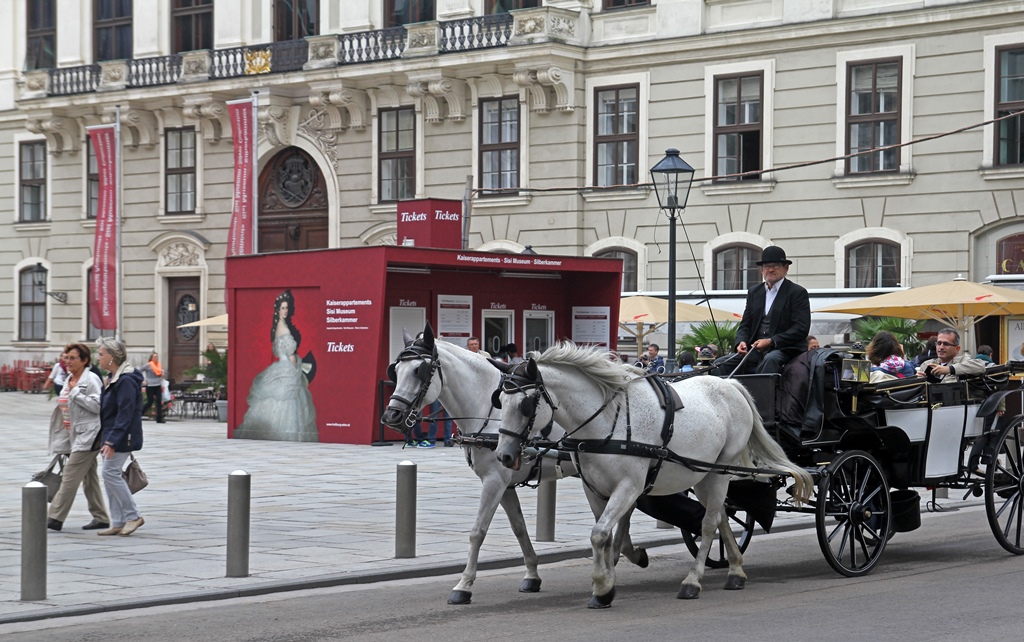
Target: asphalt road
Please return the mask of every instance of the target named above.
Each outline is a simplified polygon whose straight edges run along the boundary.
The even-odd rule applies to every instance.
[[[1020,639],[1024,557],[1013,557],[998,546],[989,530],[983,507],[974,505],[954,513],[924,516],[922,529],[894,537],[879,565],[869,576],[853,579],[836,576],[822,558],[812,529],[755,537],[744,559],[749,580],[744,591],[723,591],[724,571],[708,571],[700,600],[680,601],[674,597],[691,558],[682,545],[652,549],[650,568],[638,570],[623,559],[618,568],[618,596],[609,610],[593,611],[584,608],[589,592],[589,560],[573,560],[542,568],[543,590],[538,594],[517,593],[521,572],[495,571],[480,574],[471,605],[455,607],[444,602],[457,577],[430,578],[157,608],[0,627],[3,641],[193,641],[301,642],[327,640],[450,642],[465,640],[536,640],[569,641],[693,639],[697,640],[779,642],[826,639],[883,641]]]

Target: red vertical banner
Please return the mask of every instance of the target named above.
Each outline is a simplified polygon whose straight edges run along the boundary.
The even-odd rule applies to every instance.
[[[97,161],[99,185],[93,256],[94,260],[90,284],[90,323],[99,330],[116,330],[118,323],[117,313],[118,305],[118,262],[117,249],[120,220],[118,197],[118,174],[119,152],[115,125],[105,125],[87,128]]]
[[[234,157],[234,169],[232,213],[228,241],[228,256],[249,254],[252,250],[253,218],[254,214],[253,201],[255,174],[254,168],[255,164],[253,153],[255,134],[254,103],[252,99],[226,102],[232,129]]]

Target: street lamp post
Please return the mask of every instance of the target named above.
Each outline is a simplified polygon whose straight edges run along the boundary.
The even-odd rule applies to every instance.
[[[669,258],[668,341],[668,354],[665,367],[666,372],[674,372],[678,369],[675,358],[676,304],[676,232],[677,210],[685,210],[695,170],[680,157],[677,149],[671,148],[666,150],[666,156],[655,165],[650,171],[660,209],[667,210],[670,223]],[[684,188],[680,198],[680,182]]]

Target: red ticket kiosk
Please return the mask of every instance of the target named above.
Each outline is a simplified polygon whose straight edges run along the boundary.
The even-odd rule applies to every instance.
[[[379,439],[380,380],[385,379],[386,367],[402,347],[402,328],[414,335],[429,321],[439,337],[463,347],[470,336],[481,337],[484,349],[496,354],[505,344],[516,343],[521,353],[544,349],[562,338],[615,349],[622,263],[618,259],[490,253],[416,247],[384,246],[231,257],[226,261],[229,323],[229,437],[369,444]],[[385,439],[401,439],[400,434],[386,429]]]

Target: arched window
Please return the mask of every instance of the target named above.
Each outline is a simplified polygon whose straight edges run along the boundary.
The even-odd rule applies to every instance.
[[[618,249],[612,249],[595,253],[593,256],[601,258],[617,258],[622,259],[623,265],[622,286],[621,291],[626,292],[633,292],[637,291],[637,282],[638,263],[636,253],[628,250]]]
[[[870,288],[885,287],[896,287],[901,283],[900,266],[900,247],[896,244],[875,239],[846,247],[846,287]]]
[[[714,265],[713,288],[717,290],[743,290],[748,289],[760,281],[760,273],[755,263],[759,260],[761,250],[756,247],[747,245],[732,245],[717,249],[714,254]]]
[[[46,339],[46,286],[49,272],[43,269],[43,287],[37,287],[34,282],[35,267],[26,267],[19,272],[19,326],[18,339],[22,341],[40,341]]]

